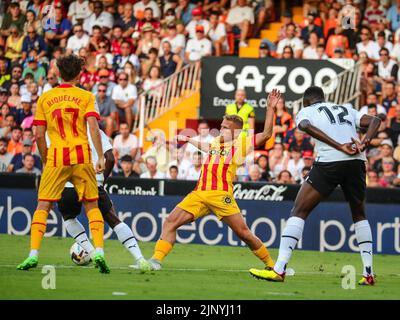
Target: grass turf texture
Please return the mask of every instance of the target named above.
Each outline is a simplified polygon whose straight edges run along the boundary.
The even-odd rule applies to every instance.
[[[374,265],[377,276],[377,285],[373,287],[356,286],[355,290],[342,290],[341,270],[344,265],[353,265],[361,273],[361,260],[358,253],[347,253],[300,251],[295,251],[290,266],[296,270],[296,276],[287,277],[285,283],[274,283],[253,279],[247,271],[251,267],[263,268],[258,259],[246,248],[198,245],[176,245],[171,253],[166,259],[162,271],[143,274],[127,266],[134,263],[126,249],[117,240],[106,240],[105,245],[107,262],[111,268],[111,275],[100,274],[92,265],[85,267],[75,266],[69,256],[69,249],[73,242],[71,238],[44,238],[38,267],[27,271],[16,270],[16,265],[26,258],[29,246],[29,236],[20,236],[0,235],[0,299],[222,299],[400,299],[400,256],[374,255]],[[44,276],[41,272],[43,265],[54,265],[56,269],[56,290],[43,290],[41,284]],[[140,245],[145,257],[150,257],[155,243],[141,243]],[[277,250],[271,249],[272,256],[277,257]],[[356,281],[361,277],[358,272]]]

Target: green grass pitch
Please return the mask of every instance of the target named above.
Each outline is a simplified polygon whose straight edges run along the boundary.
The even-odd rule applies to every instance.
[[[29,245],[29,236],[20,236],[0,235],[0,299],[160,299],[164,300],[181,299],[261,299],[265,300],[276,299],[400,299],[400,256],[374,255],[374,265],[377,276],[377,285],[373,287],[360,287],[346,290],[342,288],[342,266],[353,265],[357,269],[357,282],[360,278],[361,260],[358,253],[339,253],[329,252],[295,251],[290,266],[296,270],[296,276],[287,277],[285,283],[274,283],[253,279],[247,271],[251,267],[263,267],[257,258],[246,248],[198,245],[176,245],[171,253],[166,259],[162,271],[143,274],[127,266],[134,262],[126,250],[117,240],[106,240],[105,247],[107,260],[111,268],[111,274],[107,275],[100,274],[92,265],[85,267],[75,266],[69,258],[69,249],[73,242],[71,238],[44,238],[38,268],[27,271],[16,270],[16,265],[27,256]],[[42,269],[43,265],[54,265],[56,269],[56,290],[43,289],[41,284],[44,276]],[[145,258],[151,256],[154,243],[140,243]],[[273,257],[277,257],[277,249],[270,249]]]

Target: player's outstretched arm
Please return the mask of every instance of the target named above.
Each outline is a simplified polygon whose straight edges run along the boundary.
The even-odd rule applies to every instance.
[[[276,106],[281,98],[281,94],[279,90],[275,89],[273,89],[271,93],[268,95],[267,102],[266,114],[263,132],[256,134],[255,143],[255,148],[259,147],[264,146],[267,140],[271,138],[273,130],[274,114],[275,114]]]
[[[46,126],[38,125],[36,128],[36,141],[39,152],[44,166],[46,165],[47,159],[47,145],[45,136],[46,130]]]
[[[357,149],[361,152],[365,150],[368,146],[371,140],[376,134],[377,133],[381,123],[381,119],[377,117],[371,116],[366,114],[361,117],[360,122],[360,127],[363,128],[368,128],[366,133],[361,142],[360,142],[353,140],[353,143],[355,143],[357,147]]]
[[[210,144],[205,142],[201,142],[193,139],[189,137],[182,135],[177,135],[176,138],[177,141],[187,142],[190,143],[202,151],[206,153],[210,150]]]
[[[308,120],[303,120],[297,125],[300,130],[305,132],[314,138],[327,144],[332,147],[349,155],[354,155],[360,152],[359,151],[354,145],[353,142],[351,142],[343,144],[338,143],[338,142],[331,138],[322,131],[316,127],[312,125],[310,121]]]
[[[97,119],[93,116],[89,116],[88,118],[87,116],[87,121],[92,141],[98,156],[98,159],[96,165],[96,171],[97,173],[101,173],[104,171],[105,165],[104,155],[102,146],[100,133]]]

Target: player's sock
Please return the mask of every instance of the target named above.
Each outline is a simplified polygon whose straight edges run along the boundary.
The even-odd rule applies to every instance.
[[[115,233],[116,233],[119,240],[127,249],[135,259],[137,261],[144,258],[143,257],[143,256],[136,239],[133,234],[132,230],[128,227],[128,225],[123,222],[122,222],[117,225],[113,229]]]
[[[65,227],[69,235],[74,238],[75,241],[87,252],[91,255],[95,250],[95,249],[91,243],[82,224],[75,218],[73,219],[69,219],[65,221],[64,222]]]
[[[370,226],[368,220],[363,220],[354,224],[356,237],[358,243],[363,264],[363,275],[365,276],[373,274],[372,266],[373,260],[372,254],[373,254],[372,238],[372,234]]]
[[[293,251],[296,246],[297,242],[301,239],[304,226],[304,220],[298,217],[290,217],[288,220],[286,225],[282,233],[280,243],[278,259],[274,267],[275,271],[280,274],[284,273],[286,269],[286,266],[290,259]]]
[[[40,247],[41,246],[41,242],[46,231],[46,229],[48,213],[46,210],[36,210],[34,213],[31,226],[31,250],[29,256],[38,256]]]
[[[104,221],[101,213],[99,209],[97,208],[93,208],[87,212],[87,216],[89,221],[89,226],[92,234],[94,245],[96,249],[96,253],[103,253],[104,241]]]
[[[253,253],[262,261],[263,261],[266,266],[271,268],[274,267],[274,262],[267,248],[263,245],[258,249],[257,250],[253,250]]]
[[[172,249],[173,246],[168,242],[161,239],[157,241],[152,258],[162,262],[163,260],[169,253]]]

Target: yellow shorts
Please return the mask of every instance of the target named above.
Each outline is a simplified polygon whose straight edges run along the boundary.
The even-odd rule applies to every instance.
[[[230,216],[241,212],[232,194],[224,191],[202,191],[196,190],[187,195],[177,206],[178,207],[192,214],[193,214],[195,220],[199,218],[212,212],[220,219],[226,216]]]
[[[79,201],[94,201],[98,199],[98,190],[95,172],[92,164],[77,164],[75,165],[60,167],[53,167],[45,166],[41,179],[38,194],[39,201],[48,201],[55,202],[61,200],[61,195],[67,181],[71,182],[74,186],[79,198]]]

